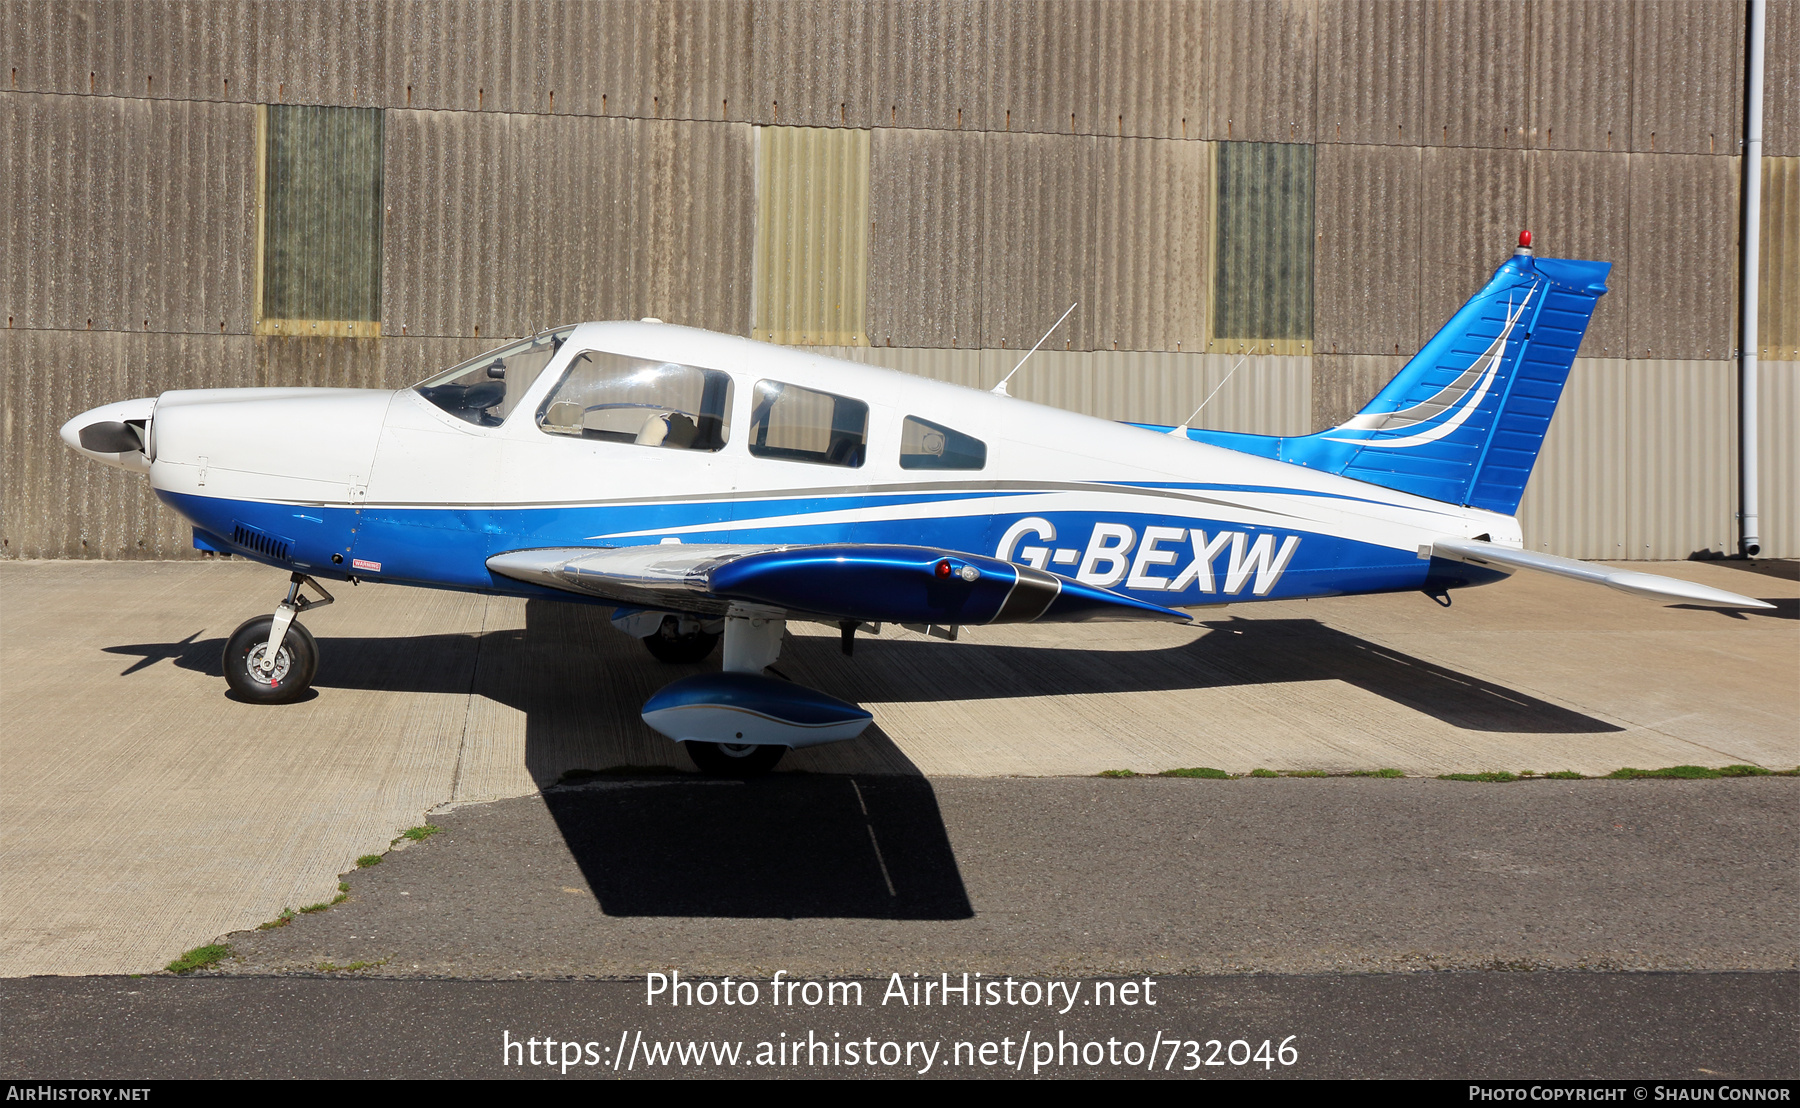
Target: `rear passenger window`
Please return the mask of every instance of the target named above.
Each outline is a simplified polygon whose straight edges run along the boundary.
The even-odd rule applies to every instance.
[[[758,382],[754,392],[749,450],[755,456],[858,468],[865,458],[868,408],[862,401],[768,380]]]
[[[900,464],[903,469],[981,470],[985,465],[986,447],[982,441],[935,423],[909,416],[903,423],[901,443]]]

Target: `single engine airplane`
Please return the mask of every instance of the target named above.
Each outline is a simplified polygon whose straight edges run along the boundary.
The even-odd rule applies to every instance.
[[[871,719],[860,707],[762,673],[778,656],[789,619],[837,625],[847,654],[859,628],[893,621],[952,638],[961,626],[1039,621],[1172,620],[1208,605],[1419,589],[1447,604],[1449,590],[1497,581],[1522,568],[1573,577],[1652,597],[1744,608],[1769,606],[1716,588],[1524,550],[1516,510],[1609,269],[1606,262],[1534,258],[1528,231],[1511,257],[1357,416],[1320,433],[1290,437],[1111,422],[978,390],[660,321],[581,323],[513,342],[400,391],[312,388],[185,390],[111,404],[75,416],[60,433],[80,453],[148,476],[157,497],[192,523],[197,548],[250,558],[290,573],[286,598],[230,635],[223,663],[232,692],[255,703],[291,702],[313,681],[318,646],[296,617],[332,601],[319,580],[381,582],[613,606],[613,623],[666,662],[697,663],[723,638],[723,669],[675,680],[645,703],[642,717],[711,773],[746,775],[771,769],[787,749],[855,737]]]

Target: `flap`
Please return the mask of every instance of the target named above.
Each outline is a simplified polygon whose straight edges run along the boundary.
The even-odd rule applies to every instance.
[[[989,557],[926,547],[853,544],[802,546],[750,546],[697,544],[608,548],[561,548],[519,551],[494,556],[486,563],[493,572],[513,579],[640,607],[720,615],[736,602],[779,609],[801,616],[831,620],[968,625],[995,623],[1118,620],[1189,621],[1183,613],[1059,575]]]
[[[710,595],[708,577],[710,569],[733,558],[780,548],[721,544],[668,544],[609,548],[547,548],[515,551],[492,556],[485,562],[493,573],[516,580],[632,606],[709,614],[724,614],[730,600]]]

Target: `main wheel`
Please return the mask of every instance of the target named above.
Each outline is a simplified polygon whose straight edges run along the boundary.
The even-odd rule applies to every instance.
[[[297,621],[291,622],[272,671],[265,673],[257,667],[266,655],[273,624],[273,616],[262,616],[247,621],[234,631],[224,648],[223,667],[230,689],[241,698],[255,703],[274,704],[291,702],[311,686],[316,671],[318,649],[312,635]]]
[[[708,656],[716,646],[721,635],[697,629],[684,635],[680,630],[680,621],[675,615],[665,617],[657,631],[643,639],[644,644],[657,659],[665,663],[684,664],[699,662]]]
[[[779,745],[754,745],[688,741],[683,744],[697,767],[706,775],[744,779],[769,773],[781,760],[789,748]]]

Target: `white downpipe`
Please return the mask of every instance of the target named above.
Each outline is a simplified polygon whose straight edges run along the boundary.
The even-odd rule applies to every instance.
[[[1747,556],[1759,554],[1758,332],[1760,248],[1760,230],[1765,0],[1751,0],[1747,84],[1746,144],[1744,154],[1745,181],[1741,286],[1740,395],[1740,551]]]

